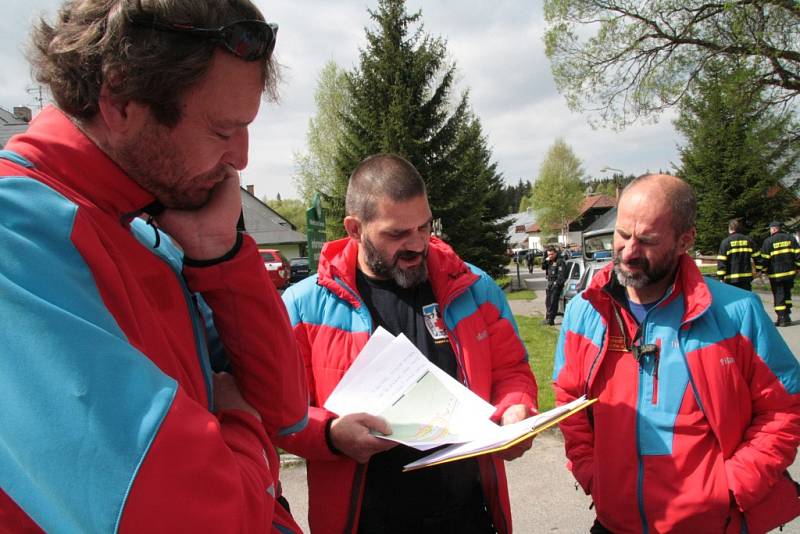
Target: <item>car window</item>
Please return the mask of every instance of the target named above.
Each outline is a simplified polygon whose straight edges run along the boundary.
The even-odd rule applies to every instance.
[[[613,249],[613,230],[609,230],[601,234],[588,237],[584,236],[583,243],[583,248],[585,257],[591,259],[598,259],[610,257]]]
[[[262,252],[261,255],[264,261],[278,261],[272,253],[268,252]]]
[[[572,267],[569,275],[569,279],[579,279],[580,277],[580,270],[579,266],[577,262],[573,262]]]

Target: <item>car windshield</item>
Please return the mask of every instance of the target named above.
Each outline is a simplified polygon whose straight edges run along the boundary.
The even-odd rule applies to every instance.
[[[293,266],[307,266],[308,264],[308,259],[306,258],[295,258],[290,260],[290,264]]]
[[[612,254],[613,246],[613,232],[609,231],[610,232],[592,236],[584,236],[583,245],[584,253],[587,258],[593,259],[610,258]]]
[[[261,255],[264,261],[278,261],[271,252],[262,252]]]

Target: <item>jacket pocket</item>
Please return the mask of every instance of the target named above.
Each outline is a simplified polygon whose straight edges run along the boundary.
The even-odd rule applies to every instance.
[[[748,534],[763,534],[780,526],[787,523],[796,517],[800,516],[800,488],[786,470],[784,476],[760,502],[744,512],[748,530]]]

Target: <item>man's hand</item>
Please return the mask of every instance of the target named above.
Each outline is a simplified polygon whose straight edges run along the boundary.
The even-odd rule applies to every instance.
[[[239,410],[244,411],[254,416],[261,422],[261,416],[242,396],[236,383],[234,376],[225,372],[214,373],[213,380],[213,386],[215,410]]]
[[[168,209],[156,217],[159,227],[177,240],[187,257],[197,260],[213,259],[224,255],[231,250],[236,241],[236,226],[241,210],[241,198],[238,173],[229,166],[227,177],[213,188],[208,204],[197,210],[182,210]]]
[[[504,412],[501,418],[501,425],[508,425],[525,419],[531,415],[527,406],[522,404],[516,404],[508,407]],[[511,461],[523,455],[526,451],[530,449],[532,445],[533,436],[497,454],[505,461]]]
[[[391,435],[391,428],[385,420],[379,417],[364,413],[341,416],[333,421],[330,428],[330,437],[334,447],[349,457],[360,463],[366,463],[372,455],[392,448],[398,444],[393,442],[381,439],[370,434],[370,430],[375,430],[385,435]]]

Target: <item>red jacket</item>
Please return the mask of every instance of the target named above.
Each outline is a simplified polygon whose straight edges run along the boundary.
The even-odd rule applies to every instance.
[[[0,436],[0,533],[37,530],[89,532],[299,532],[289,513],[276,504],[279,462],[270,438],[301,427],[307,414],[307,389],[286,313],[250,237],[232,259],[210,267],[174,269],[161,248],[153,248],[138,239],[129,222],[155,199],[130,179],[59,111],[50,107],[36,117],[27,133],[11,139],[0,157],[0,317],[0,347],[0,403],[3,413]],[[192,293],[200,292],[211,307],[243,397],[260,412],[263,422],[240,410],[213,411],[212,379],[202,327]]]
[[[356,289],[357,244],[348,238],[325,244],[320,260],[318,275],[289,288],[283,295],[306,368],[311,391],[311,403],[309,423],[305,430],[282,439],[279,443],[288,450],[308,459],[309,523],[314,534],[356,532],[367,467],[346,457],[333,454],[325,443],[325,425],[335,415],[321,407],[368,339],[373,329],[371,318]],[[535,409],[537,391],[524,346],[516,333],[516,326],[506,300],[498,286],[484,273],[467,265],[442,241],[432,237],[429,248],[428,265],[432,287],[440,308],[457,361],[460,375],[464,375],[469,388],[495,406],[497,418],[510,405],[521,403]],[[511,533],[511,517],[503,461],[492,455],[479,458],[485,498],[500,533]]]
[[[560,405],[584,394],[600,399],[588,413],[579,413],[561,423],[570,469],[585,491],[592,495],[600,522],[615,533],[654,532],[741,532],[742,513],[750,534],[762,533],[800,515],[800,497],[785,469],[793,462],[800,439],[800,365],[772,324],[756,295],[732,286],[703,278],[690,257],[683,255],[674,287],[642,320],[641,343],[657,345],[658,351],[637,360],[627,348],[638,324],[613,295],[612,264],[595,276],[589,288],[568,305],[557,349],[554,378],[557,401]]]

